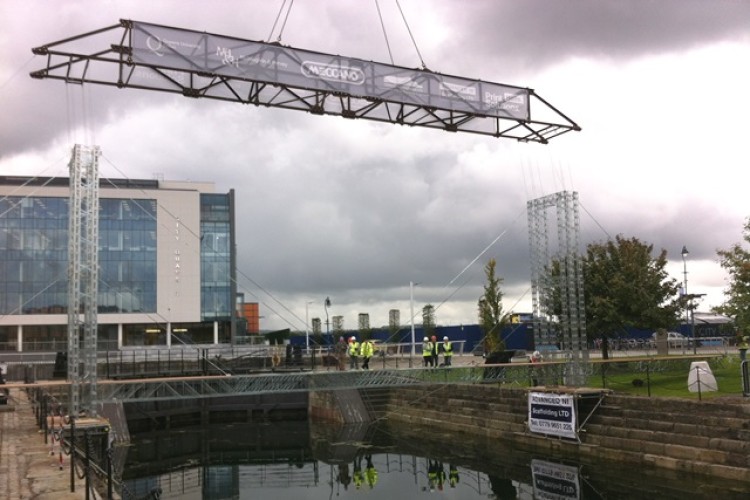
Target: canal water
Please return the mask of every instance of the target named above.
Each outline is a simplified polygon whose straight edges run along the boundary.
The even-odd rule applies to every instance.
[[[180,429],[138,433],[131,436],[132,445],[119,450],[115,461],[122,480],[120,492],[124,500],[169,499],[221,500],[227,499],[326,500],[364,497],[389,500],[431,498],[462,500],[491,499],[538,499],[561,500],[584,499],[747,499],[748,495],[719,480],[711,481],[676,472],[634,469],[599,462],[573,461],[568,458],[511,449],[486,440],[452,436],[450,429],[420,428],[400,428],[384,422],[372,425],[340,425],[293,420],[276,422],[206,425]]]

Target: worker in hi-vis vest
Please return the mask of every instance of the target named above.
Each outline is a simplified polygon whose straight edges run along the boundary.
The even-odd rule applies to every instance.
[[[442,346],[444,357],[444,366],[451,366],[452,357],[453,355],[453,351],[452,344],[447,336],[444,336],[443,339]]]
[[[349,347],[348,352],[350,360],[350,369],[359,369],[359,362],[358,358],[360,349],[360,345],[358,341],[357,343],[356,337],[353,336],[349,338]]]
[[[368,339],[364,339],[360,346],[360,353],[363,359],[362,365],[362,369],[369,370],[369,362],[374,353],[374,344]]]
[[[372,456],[367,454],[366,459],[366,468],[364,473],[365,479],[370,489],[374,488],[375,484],[377,483],[378,477],[378,473],[372,462]]]
[[[424,337],[423,342],[422,351],[423,359],[423,363],[424,367],[432,366],[432,351],[433,347],[428,337]]]

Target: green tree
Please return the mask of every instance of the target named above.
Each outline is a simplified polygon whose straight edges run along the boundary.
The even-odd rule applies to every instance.
[[[435,310],[433,305],[428,304],[423,307],[422,311],[423,323],[423,331],[424,335],[431,338],[435,333],[436,329]]]
[[[725,292],[727,299],[722,305],[715,308],[715,312],[721,313],[733,318],[737,327],[746,334],[750,329],[750,251],[742,247],[741,243],[736,243],[728,249],[716,251],[720,258],[720,265],[729,273],[729,285]],[[743,240],[750,245],[750,217],[745,222],[743,233]]]
[[[617,336],[626,326],[645,329],[668,328],[677,323],[681,304],[678,298],[679,284],[674,278],[670,278],[666,270],[667,254],[663,249],[656,257],[652,257],[653,245],[644,244],[636,238],[627,239],[619,235],[612,241],[590,244],[583,263],[584,279],[584,296],[588,338],[601,337],[603,357],[608,358],[608,339]]]
[[[337,339],[340,337],[345,335],[344,322],[344,317],[340,315],[336,315],[331,318],[333,338]]]
[[[502,302],[503,294],[500,288],[503,279],[496,276],[496,260],[492,257],[485,266],[486,283],[484,286],[484,292],[478,302],[478,313],[479,325],[484,335],[483,341],[486,352],[505,351],[505,345],[500,336],[503,327],[507,321],[507,315],[503,314],[503,307]]]

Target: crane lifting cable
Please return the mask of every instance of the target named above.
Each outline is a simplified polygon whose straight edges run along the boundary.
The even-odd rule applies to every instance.
[[[374,0],[383,33],[391,64],[395,64],[388,37],[382,15],[378,0]]]
[[[427,68],[417,44],[405,15],[401,6],[399,0],[395,0],[395,4],[397,7],[416,52],[420,60],[422,69],[427,69]],[[378,0],[374,0],[383,33],[391,64],[395,64],[384,22],[380,6]]]
[[[285,28],[287,21],[294,3],[294,0],[290,0],[287,10],[276,41],[280,43],[282,39],[283,32]],[[274,32],[281,16],[287,3],[287,0],[283,0],[280,8],[271,30],[271,33],[269,33],[268,41],[271,42]]]
[[[60,80],[70,83],[92,83],[117,87],[178,93],[190,98],[204,98],[354,118],[457,132],[464,132],[545,144],[551,139],[568,132],[581,130],[577,124],[541,97],[532,89],[387,64],[299,49],[275,43],[268,43],[130,20],[121,20],[119,24],[75,36],[32,49],[34,54],[46,56],[46,67],[31,73],[31,78]]]

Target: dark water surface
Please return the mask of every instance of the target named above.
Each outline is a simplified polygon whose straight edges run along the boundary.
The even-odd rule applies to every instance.
[[[681,499],[748,499],[750,495],[735,484],[666,471],[633,470],[614,464],[581,462],[565,457],[514,450],[502,444],[453,436],[449,429],[417,427],[405,429],[389,424],[342,426],[295,420],[282,422],[221,424],[175,430],[135,434],[122,462],[122,496],[125,500],[152,498],[208,500],[231,499],[312,500],[358,498],[399,499],[438,498],[462,500],[489,499]]]

